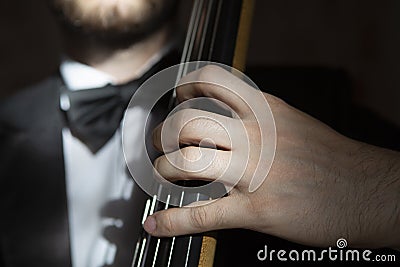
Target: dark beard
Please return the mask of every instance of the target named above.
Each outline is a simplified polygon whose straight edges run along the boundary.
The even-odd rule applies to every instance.
[[[106,28],[89,26],[76,23],[64,13],[62,9],[54,5],[54,0],[48,0],[49,6],[55,15],[60,25],[63,32],[68,36],[72,36],[75,38],[90,39],[101,43],[108,46],[117,47],[122,47],[131,45],[132,43],[139,42],[155,32],[167,24],[175,23],[173,17],[177,12],[178,0],[169,0],[168,2],[162,10],[156,14],[151,16],[146,20],[138,24],[127,25],[124,27],[114,27]]]

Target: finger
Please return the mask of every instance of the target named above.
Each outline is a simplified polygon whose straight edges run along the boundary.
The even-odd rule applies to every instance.
[[[179,149],[179,145],[198,145],[202,142],[202,146],[209,147],[216,147],[220,149],[229,150],[231,149],[231,142],[229,134],[233,129],[239,126],[239,122],[234,119],[221,115],[201,110],[193,109],[185,109],[177,112],[169,117],[161,124],[154,129],[153,134],[153,143],[156,149],[167,153]]]
[[[177,99],[181,102],[192,98],[201,96],[214,98],[223,102],[233,109],[241,118],[251,115],[251,110],[248,103],[246,103],[245,99],[250,99],[256,97],[262,97],[261,91],[256,90],[240,79],[231,73],[215,65],[208,65],[185,76],[180,80],[178,88],[176,89]]]
[[[228,228],[238,228],[243,226],[244,215],[245,209],[242,209],[240,201],[236,201],[236,197],[231,196],[220,199],[208,204],[199,206],[191,207],[174,208],[157,212],[147,218],[144,224],[144,227],[147,232],[155,236],[166,237],[190,234]]]
[[[165,155],[161,156],[155,160],[154,165],[156,171],[164,178],[171,181],[195,179],[211,181],[225,176],[225,172],[228,168],[230,164],[231,152],[207,148],[193,147],[186,147]]]

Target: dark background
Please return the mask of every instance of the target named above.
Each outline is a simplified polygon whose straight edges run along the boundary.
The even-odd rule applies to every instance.
[[[320,119],[346,135],[366,142],[394,149],[400,150],[400,51],[400,0],[342,0],[338,1],[320,0],[281,0],[277,1],[257,0],[248,57],[248,74],[263,90],[275,94],[295,106]],[[5,97],[22,88],[44,78],[57,69],[62,46],[56,24],[47,9],[44,1],[2,0],[0,4],[0,31],[1,35],[0,50],[0,97]],[[256,261],[256,252],[266,244],[272,249],[289,248],[302,248],[294,244],[272,237],[267,237],[254,233],[238,231],[237,232],[221,233],[216,262],[220,266],[268,265]],[[393,251],[383,251],[388,255]]]
[[[248,66],[256,65],[301,67],[308,66],[341,69],[348,74],[353,84],[351,93],[352,99],[364,106],[368,107],[389,121],[400,126],[400,77],[400,0],[342,0],[338,1],[320,0],[283,0],[275,1],[257,0],[252,35],[248,57]],[[56,68],[61,47],[60,39],[55,24],[47,10],[43,0],[30,1],[26,0],[1,0],[0,5],[0,31],[1,35],[0,50],[0,78],[2,82],[0,94],[4,95],[32,82],[39,80]]]

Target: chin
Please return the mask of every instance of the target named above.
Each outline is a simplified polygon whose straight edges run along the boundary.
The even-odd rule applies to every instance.
[[[52,4],[63,16],[67,22],[76,27],[81,27],[85,32],[104,33],[112,33],[116,34],[121,33],[137,33],[142,32],[147,29],[150,25],[160,21],[160,17],[165,17],[166,14],[170,14],[175,7],[176,0],[53,0]]]

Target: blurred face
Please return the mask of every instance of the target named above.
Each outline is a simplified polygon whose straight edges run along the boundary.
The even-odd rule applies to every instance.
[[[173,14],[177,0],[51,0],[51,4],[60,12],[68,24],[72,25],[85,31],[85,32],[103,35],[111,35],[115,36],[122,35],[133,35],[142,34],[151,29],[160,27],[163,22]]]

